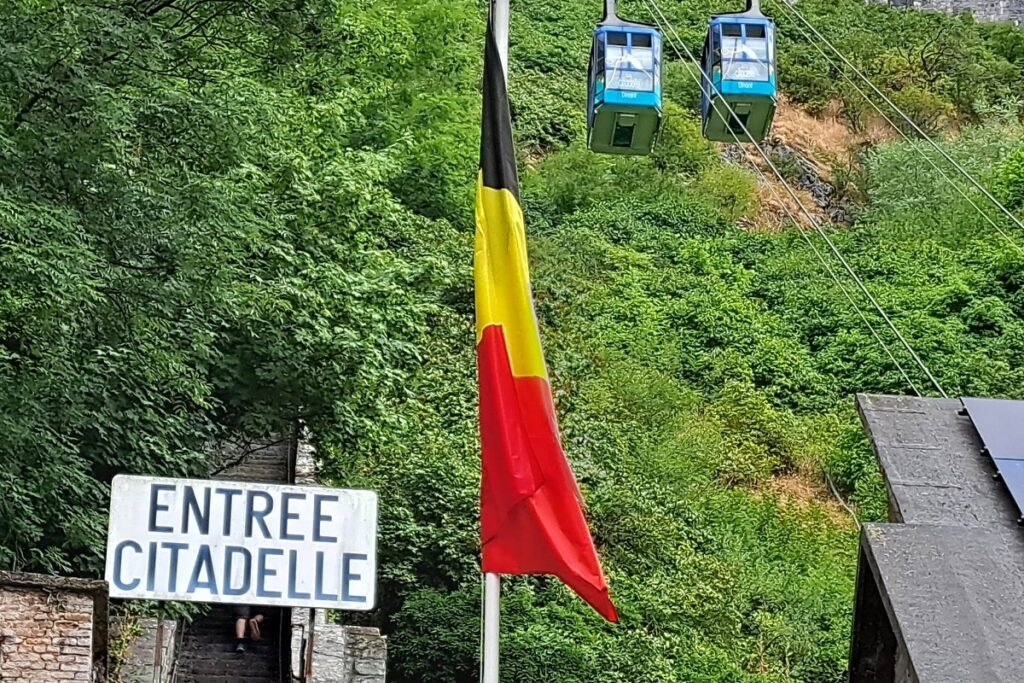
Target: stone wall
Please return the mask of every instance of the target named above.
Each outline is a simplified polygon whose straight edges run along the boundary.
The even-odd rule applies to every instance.
[[[325,623],[318,618],[315,628],[312,658],[312,683],[385,683],[387,646],[385,637],[381,636],[377,628],[346,626]],[[322,610],[317,610],[319,618]]]
[[[293,680],[305,681],[311,679],[313,628],[316,617],[316,610],[305,608],[292,608],[291,613],[291,664]],[[306,429],[301,429],[294,447],[292,480],[295,484],[317,486],[316,474],[315,451],[310,442],[310,437]]]
[[[171,681],[178,637],[178,621],[169,619],[161,620],[153,618],[139,619],[133,628],[127,628],[121,620],[111,619],[111,639],[123,638],[130,639],[116,675],[110,677],[120,683],[167,683]]]
[[[327,623],[325,610],[292,609],[292,674],[294,680],[303,680],[309,683],[385,683],[387,646],[386,640],[376,628],[345,626]],[[311,445],[308,433],[302,431],[295,452],[293,481],[297,484],[316,485],[315,451]]]
[[[0,572],[0,680],[4,683],[47,683],[56,681],[101,682],[105,680],[107,623],[107,586],[105,582],[9,572]]]
[[[997,22],[1006,22],[1019,25],[1024,19],[1024,0],[881,0],[893,7],[913,8],[934,11],[939,11],[952,14],[971,13],[978,21]]]

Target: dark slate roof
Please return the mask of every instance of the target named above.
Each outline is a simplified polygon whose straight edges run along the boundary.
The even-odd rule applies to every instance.
[[[995,470],[990,459],[981,455],[982,443],[969,417],[959,415],[962,405],[959,400],[888,396],[859,395],[858,405],[869,436],[873,443],[887,483],[892,503],[899,514],[894,521],[977,526],[1003,526],[1017,530],[1015,509],[1002,484],[991,477]]]
[[[883,603],[921,683],[1024,683],[1024,653],[1020,645],[1024,635],[1024,532],[1016,523],[1017,512],[1002,483],[992,478],[994,467],[990,458],[981,455],[982,443],[969,417],[960,414],[962,403],[958,400],[862,395],[856,397],[861,415],[878,457],[889,491],[894,524],[866,524],[862,539],[864,555],[882,593]]]
[[[904,524],[874,524],[865,526],[865,553],[893,625],[907,650],[920,683],[1019,683],[1024,680],[1024,653],[1020,650],[1024,627],[1024,589],[1020,569],[1024,550],[1019,543],[1011,543],[1001,531],[959,526]]]

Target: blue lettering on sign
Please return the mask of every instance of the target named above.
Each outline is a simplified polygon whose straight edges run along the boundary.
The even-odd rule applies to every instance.
[[[198,556],[194,564],[188,587],[186,593],[193,594],[199,588],[206,589],[212,595],[218,595],[218,590],[215,575],[214,576],[213,562],[209,545],[204,544],[200,546]],[[200,573],[205,571],[207,578],[205,581],[200,581]]]
[[[242,595],[248,592],[250,587],[250,573],[252,562],[251,554],[246,548],[239,546],[225,546],[224,579],[223,594],[231,596]],[[234,555],[241,555],[244,560],[244,564],[242,572],[243,581],[242,585],[237,588],[231,587],[231,581]]]
[[[313,523],[313,534],[312,538],[314,542],[336,543],[338,541],[337,537],[325,535],[321,533],[321,524],[325,522],[332,522],[332,516],[323,512],[322,505],[325,502],[338,502],[340,497],[333,495],[314,495],[313,510],[314,508]]]
[[[286,540],[304,540],[303,534],[290,534],[288,531],[288,522],[291,520],[297,520],[300,516],[299,514],[290,512],[289,506],[292,501],[296,500],[305,499],[305,493],[285,492],[282,496],[281,535],[281,539]]]
[[[134,589],[140,583],[140,579],[136,578],[129,582],[122,581],[121,574],[122,555],[125,548],[130,548],[137,552],[142,553],[142,548],[137,542],[130,541],[123,541],[117,545],[114,551],[114,583],[119,590],[129,591]]]
[[[362,578],[360,574],[356,574],[351,571],[350,561],[365,561],[368,555],[356,553],[344,553],[342,563],[342,594],[341,596],[343,601],[364,603],[366,600],[366,596],[354,595],[350,593],[349,584],[353,581],[357,581]]]
[[[161,505],[159,502],[159,494],[163,491],[173,491],[176,486],[169,484],[152,484],[150,493],[149,526],[149,532],[172,533],[174,528],[167,526],[158,526],[156,519],[158,512],[165,511],[169,511],[170,505]]]
[[[278,598],[282,595],[280,591],[275,591],[267,590],[265,584],[266,579],[277,575],[277,570],[267,567],[266,561],[268,556],[283,556],[283,549],[274,549],[262,548],[258,550],[257,588],[256,593],[258,597],[265,597]]]
[[[233,496],[242,494],[242,489],[226,488],[216,488],[215,493],[224,496],[224,505],[223,534],[226,536],[230,534],[232,515],[232,508]]]
[[[323,585],[325,576],[324,567],[324,553],[321,551],[316,551],[316,566],[314,591],[316,600],[325,600],[333,602],[338,602],[338,595],[325,592]]]
[[[260,526],[264,538],[272,538],[268,527],[265,521],[265,517],[270,513],[273,508],[273,497],[268,493],[260,491],[249,491],[247,495],[245,536],[252,539],[253,524],[254,520]],[[265,505],[261,511],[254,508],[254,502],[257,497],[264,501]]]
[[[288,590],[288,595],[289,599],[310,599],[310,593],[299,592],[297,588],[297,575],[298,571],[297,562],[297,551],[293,549],[289,551],[289,567]]]
[[[371,599],[370,552],[343,552],[340,504],[345,496],[323,491],[249,490],[247,486],[227,482],[217,487],[196,482],[160,483],[145,480],[136,491],[149,502],[147,512],[130,505],[125,513],[136,517],[133,527],[144,535],[139,539],[112,538],[108,580],[118,593],[202,600],[246,599],[306,604],[367,606]],[[315,544],[331,544],[320,551]]]
[[[168,587],[168,591],[173,593],[177,591],[177,579],[178,555],[180,551],[188,548],[188,544],[184,543],[165,542],[161,544],[162,547],[171,551],[171,555],[169,567]]]
[[[153,591],[155,587],[156,559],[158,544],[155,542],[150,542],[149,544],[147,576],[147,581],[146,585],[148,591]]]
[[[201,534],[208,535],[209,531],[210,509],[210,500],[211,492],[209,488],[204,486],[202,512],[194,490],[192,486],[186,485],[183,492],[184,502],[182,509],[182,529],[185,533],[189,532],[189,522],[190,518],[194,518]]]

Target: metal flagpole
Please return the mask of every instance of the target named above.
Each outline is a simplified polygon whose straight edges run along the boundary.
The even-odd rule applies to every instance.
[[[500,575],[493,573],[485,573],[484,578],[485,583],[484,598],[483,653],[483,673],[481,683],[499,683]],[[491,0],[490,11],[491,27],[500,59],[507,89],[508,79],[509,0]]]
[[[499,634],[500,612],[500,575],[486,572],[485,577],[484,635],[483,674],[481,683],[499,683]]]
[[[494,36],[496,43],[498,52],[500,56],[507,87],[508,77],[508,52],[509,30],[509,0],[491,0],[491,15],[490,19]]]

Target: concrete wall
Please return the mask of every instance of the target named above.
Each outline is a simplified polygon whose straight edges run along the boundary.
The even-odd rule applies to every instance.
[[[55,681],[100,682],[105,681],[107,620],[107,587],[105,582],[9,572],[0,572],[0,681],[7,683],[47,683]]]

